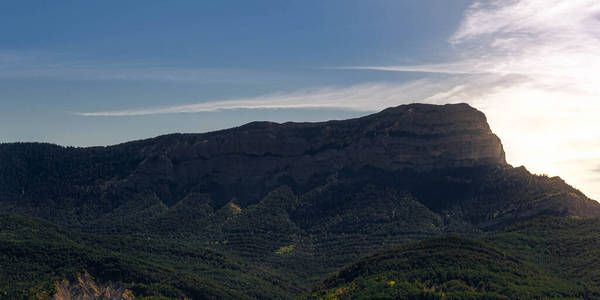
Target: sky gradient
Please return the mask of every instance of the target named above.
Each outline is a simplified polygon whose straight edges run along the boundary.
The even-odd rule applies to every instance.
[[[414,102],[437,103],[468,103],[485,112],[492,129],[502,139],[510,164],[526,166],[532,172],[560,176],[593,198],[600,199],[600,87],[600,5],[597,0],[506,0],[500,1],[442,0],[368,1],[325,1],[14,1],[0,4],[0,142],[39,141],[78,146],[107,145],[174,132],[202,132],[235,126],[254,120],[289,121],[317,121],[361,116],[391,106]]]

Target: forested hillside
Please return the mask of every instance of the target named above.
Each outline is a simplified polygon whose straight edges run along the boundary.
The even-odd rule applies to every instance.
[[[384,251],[364,259],[345,268],[326,280],[306,298],[311,299],[519,299],[600,299],[598,284],[600,269],[597,258],[600,254],[599,246],[600,224],[599,220],[585,220],[563,217],[542,217],[514,225],[476,240],[452,236],[411,243]]]
[[[0,288],[2,299],[49,299],[56,290],[56,284],[63,280],[76,281],[77,276],[84,272],[89,272],[99,283],[119,282],[137,297],[166,297],[170,299],[180,299],[187,297],[194,299],[220,299],[287,298],[298,293],[300,289],[262,269],[229,258],[219,253],[199,247],[147,238],[143,239],[120,236],[106,237],[78,233],[43,221],[14,216],[0,215]]]

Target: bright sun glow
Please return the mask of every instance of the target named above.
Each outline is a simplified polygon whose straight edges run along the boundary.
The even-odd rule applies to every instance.
[[[457,49],[457,59],[449,63],[406,66],[359,67],[365,69],[456,74],[451,80],[460,82],[446,91],[438,93],[428,98],[429,102],[440,103],[449,102],[467,102],[484,111],[493,129],[501,138],[505,147],[509,163],[527,166],[532,172],[559,175],[595,199],[600,199],[600,118],[600,54],[600,2],[596,0],[576,0],[572,1],[550,0],[503,0],[501,1],[477,2],[468,9],[458,30],[448,41]]]
[[[502,137],[509,162],[518,165],[526,165],[532,172],[559,175],[582,190],[595,199],[600,199],[600,139],[600,126],[598,117],[600,113],[600,53],[600,2],[593,0],[561,1],[522,0],[518,1],[496,1],[487,6],[476,4],[467,13],[462,26],[452,39],[453,43],[469,43],[473,39],[479,42],[488,40],[488,54],[480,58],[488,62],[496,74],[522,74],[523,78],[501,88],[494,89],[480,100],[472,100],[474,104],[485,111],[494,130]]]

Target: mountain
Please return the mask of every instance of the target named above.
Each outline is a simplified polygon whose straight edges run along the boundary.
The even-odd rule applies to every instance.
[[[209,194],[214,208],[220,208],[233,199],[242,207],[256,203],[269,192],[283,185],[288,185],[299,191],[309,190],[321,184],[332,174],[369,168],[391,172],[405,170],[426,171],[434,169],[486,166],[507,166],[499,139],[491,133],[483,114],[465,105],[432,106],[426,105],[411,105],[388,109],[377,114],[352,120],[317,123],[284,123],[255,122],[236,128],[203,134],[176,134],[109,147],[83,148],[67,148],[44,144],[3,144],[0,149],[0,161],[2,165],[0,202],[4,211],[36,215],[70,226],[93,227],[96,220],[103,218],[108,219],[134,205],[136,210],[142,209],[153,215],[159,214],[194,193]],[[50,206],[64,214],[56,217],[44,215],[44,211],[38,211],[39,205]],[[74,207],[80,209],[74,216],[72,211]]]
[[[0,144],[0,211],[41,217],[57,223],[87,231],[124,230],[129,225],[171,213],[172,208],[189,202],[217,211],[231,202],[242,208],[257,204],[270,192],[286,185],[297,195],[303,195],[331,182],[352,181],[382,183],[397,190],[407,191],[432,210],[448,209],[460,204],[463,210],[474,204],[485,211],[469,212],[478,224],[490,227],[506,218],[505,210],[511,210],[510,217],[520,217],[506,201],[518,200],[513,205],[532,204],[534,209],[549,210],[558,214],[597,215],[599,207],[578,192],[566,186],[560,179],[531,176],[525,170],[515,169],[506,164],[500,140],[492,133],[483,114],[465,104],[443,105],[410,104],[387,109],[379,113],[356,119],[315,123],[283,123],[255,122],[236,128],[202,134],[175,134],[108,147],[76,148],[34,143]],[[491,182],[495,177],[514,182],[497,183],[503,185],[559,186],[560,191],[489,203],[484,189],[501,188],[471,184],[473,180]],[[565,208],[553,202],[549,194],[566,200]],[[488,206],[502,205],[502,212]],[[436,184],[436,189],[427,188],[429,183]]]
[[[557,177],[532,175],[523,167],[513,167],[507,164],[501,142],[491,131],[484,114],[465,104],[439,105],[411,104],[391,108],[362,118],[314,123],[283,123],[256,122],[235,128],[202,134],[174,134],[107,147],[77,148],[35,143],[0,144],[0,213],[43,219],[64,230],[84,235],[98,235],[102,241],[94,245],[116,255],[128,252],[128,246],[114,247],[108,242],[125,238],[184,246],[196,251],[211,251],[235,262],[261,287],[275,284],[280,291],[261,298],[288,298],[308,291],[333,272],[365,256],[409,242],[456,234],[469,238],[479,238],[493,232],[546,215],[568,217],[596,218],[600,216],[600,205]],[[131,277],[102,277],[102,264],[93,271],[80,264],[69,273],[72,280],[85,271],[100,279],[132,284]],[[147,263],[172,266],[172,260],[152,257]],[[206,279],[207,274],[191,268],[191,275]],[[237,293],[240,284],[225,284]],[[199,264],[214,265],[212,261],[200,258]],[[60,280],[60,274],[53,275],[52,280]],[[212,290],[210,282],[201,284]],[[174,287],[187,296],[186,290]]]

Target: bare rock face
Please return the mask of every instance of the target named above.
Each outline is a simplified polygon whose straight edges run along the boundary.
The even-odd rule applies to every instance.
[[[315,123],[285,123],[255,122],[236,128],[203,134],[187,135],[171,135],[158,138],[143,148],[146,158],[135,171],[129,183],[136,184],[136,189],[145,189],[157,186],[177,186],[183,189],[188,188],[199,180],[221,186],[237,186],[243,189],[264,185],[275,186],[280,182],[302,186],[317,174],[333,172],[344,169],[358,170],[364,167],[372,167],[390,171],[409,169],[416,171],[428,171],[435,169],[485,166],[507,166],[503,149],[499,138],[491,132],[484,114],[465,104],[443,105],[410,104],[387,109],[379,113],[356,119]]]
[[[103,285],[95,282],[89,273],[85,272],[79,275],[76,282],[70,282],[66,280],[61,281],[56,284],[56,292],[52,299],[56,300],[133,300],[134,298],[133,293],[129,290],[116,283],[110,283]]]

